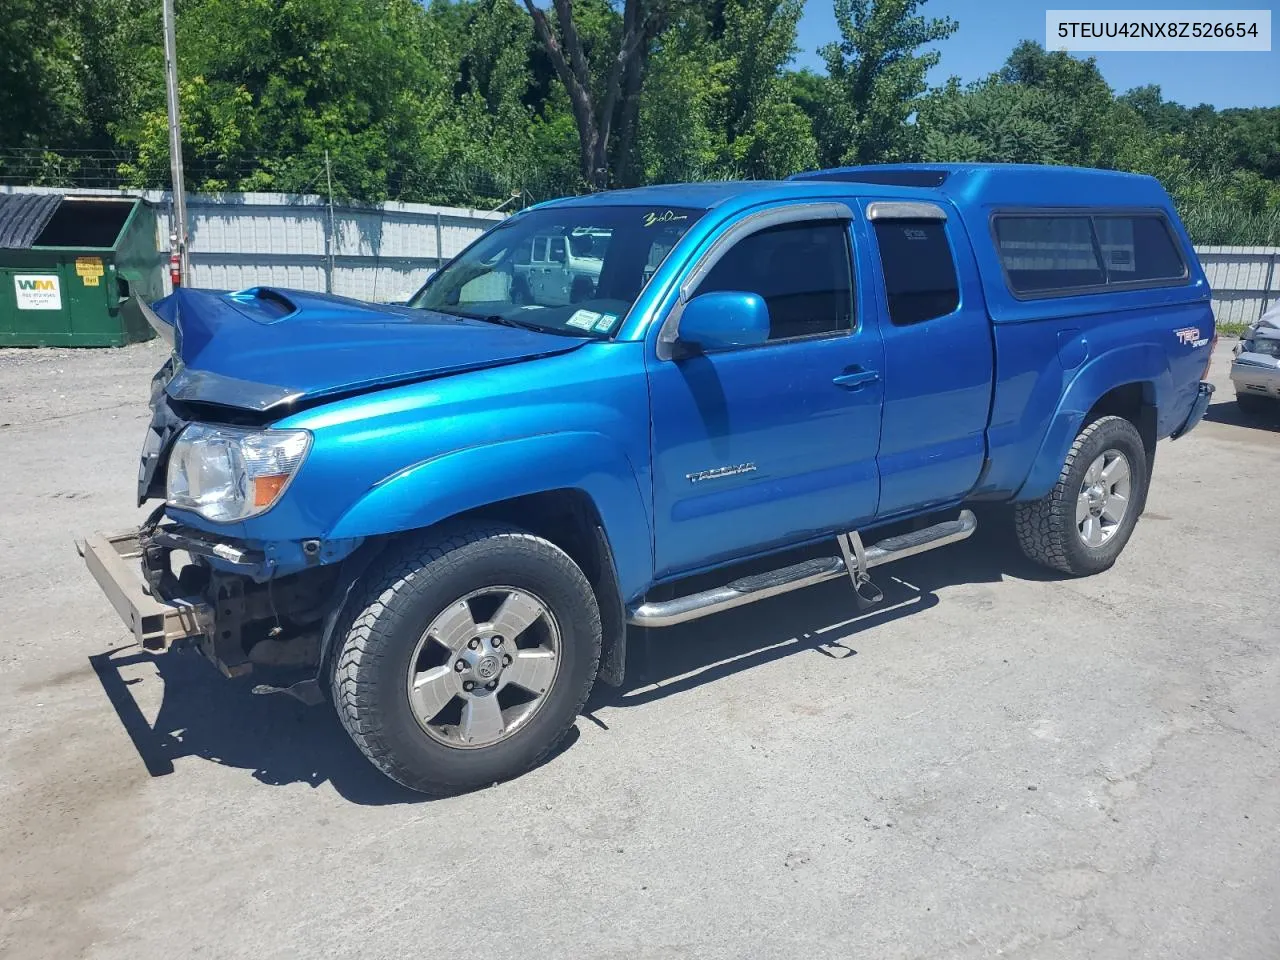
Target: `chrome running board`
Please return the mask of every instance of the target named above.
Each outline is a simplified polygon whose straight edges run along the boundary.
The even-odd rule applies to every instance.
[[[971,510],[962,510],[956,519],[942,522],[922,529],[882,540],[866,548],[866,566],[874,567],[898,560],[966,539],[975,531],[977,524],[975,516]]]
[[[848,577],[852,574],[841,556],[804,561],[772,571],[740,578],[726,585],[666,601],[642,603],[629,611],[628,622],[632,626],[655,627],[672,626],[841,577]],[[976,518],[970,510],[962,510],[956,519],[942,522],[920,530],[884,539],[866,548],[864,555],[866,568],[878,566],[966,539],[976,530]]]

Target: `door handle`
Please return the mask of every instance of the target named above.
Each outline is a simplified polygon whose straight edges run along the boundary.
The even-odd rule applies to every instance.
[[[875,371],[863,371],[859,370],[845,373],[832,379],[834,384],[849,390],[857,390],[879,380],[879,374]]]

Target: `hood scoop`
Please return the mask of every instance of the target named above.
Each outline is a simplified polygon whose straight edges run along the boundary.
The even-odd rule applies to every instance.
[[[228,299],[241,306],[244,313],[260,323],[273,323],[290,318],[298,312],[298,306],[284,291],[271,287],[254,287],[228,295]]]

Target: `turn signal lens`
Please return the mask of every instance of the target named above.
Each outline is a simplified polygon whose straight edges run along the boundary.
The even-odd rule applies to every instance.
[[[264,508],[272,505],[279,496],[289,478],[289,474],[273,474],[253,478],[253,503],[255,507]]]

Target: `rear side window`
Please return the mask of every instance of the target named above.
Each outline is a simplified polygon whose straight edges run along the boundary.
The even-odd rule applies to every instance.
[[[1083,214],[1079,215],[997,216],[994,222],[996,242],[1010,290],[1021,295],[1070,294],[1129,284],[1179,283],[1187,276],[1186,265],[1164,219],[1157,215]]]
[[[1152,216],[1098,216],[1093,219],[1100,248],[1111,283],[1163,280],[1177,280],[1184,277],[1186,268],[1163,220]]]
[[[1105,283],[1106,278],[1093,241],[1090,217],[1084,216],[1020,217],[997,217],[995,224],[997,244],[1010,287],[1017,293],[1037,293],[1099,286]]]
[[[946,236],[944,223],[933,220],[890,219],[873,221],[879,248],[891,322],[898,326],[910,325],[952,313],[959,306],[959,288],[954,258]]]

